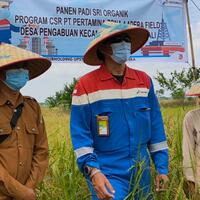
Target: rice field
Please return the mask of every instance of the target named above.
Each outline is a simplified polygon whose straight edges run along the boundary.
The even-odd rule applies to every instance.
[[[69,131],[69,120],[70,116],[69,112],[58,108],[51,109],[47,108],[42,108],[43,113],[46,125],[48,135],[50,152],[50,164],[44,181],[38,188],[38,200],[90,200],[90,194],[87,188],[87,186],[83,177],[79,172],[76,165],[74,154],[73,154]],[[183,187],[184,179],[182,171],[182,151],[181,147],[182,135],[182,123],[184,115],[190,110],[195,107],[189,106],[184,107],[180,106],[172,108],[162,108],[162,111],[165,124],[166,131],[168,139],[168,143],[170,150],[170,170],[169,179],[170,177],[169,187],[167,191],[159,194],[155,194],[155,200],[185,200],[187,199],[183,191]],[[152,170],[153,177],[155,174],[154,170]],[[134,198],[130,196],[129,200],[134,199]]]

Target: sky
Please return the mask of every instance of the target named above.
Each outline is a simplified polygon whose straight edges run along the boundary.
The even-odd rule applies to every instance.
[[[65,83],[71,83],[74,77],[78,78],[91,71],[97,68],[86,65],[83,63],[53,63],[52,67],[45,73],[39,77],[28,82],[28,83],[21,91],[23,95],[31,96],[35,98],[40,102],[44,102],[47,97],[52,96],[58,91],[62,90]],[[169,76],[170,72],[175,70],[180,70],[185,67],[186,68],[190,67],[188,64],[172,63],[146,63],[142,62],[138,63],[129,62],[128,65],[130,67],[142,70],[149,74],[152,78],[154,82],[155,89],[159,89],[159,85],[154,79],[157,71],[162,72]],[[192,29],[194,48],[195,55],[196,67],[200,67],[200,11],[192,4],[190,0],[189,1],[189,9]],[[199,7],[200,7],[200,0],[194,0]],[[191,66],[191,58],[189,63]],[[189,57],[190,59],[190,54]]]

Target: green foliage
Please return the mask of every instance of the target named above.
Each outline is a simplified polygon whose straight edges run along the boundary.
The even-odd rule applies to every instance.
[[[42,107],[42,111],[46,124],[46,129],[48,134],[49,152],[49,166],[45,178],[44,182],[38,187],[38,193],[37,200],[90,200],[90,194],[88,191],[86,183],[82,174],[80,173],[76,164],[76,160],[74,152],[72,148],[69,131],[70,127],[69,123],[70,119],[69,112],[65,110],[58,108],[54,108],[50,109],[46,107]]]
[[[61,106],[65,108],[70,108],[71,106],[72,98],[72,94],[75,86],[78,80],[79,79],[74,78],[73,79],[72,83],[68,84],[66,84],[64,85],[64,89],[58,92],[56,92],[54,96],[51,96],[46,99],[45,102],[46,105],[51,108],[55,107],[59,107]]]
[[[185,89],[191,87],[191,85],[193,81],[193,68],[189,68],[188,70],[184,69],[182,71],[178,72],[176,70],[169,75],[171,75],[170,78],[166,78],[164,74],[165,73],[157,72],[157,76],[155,78],[158,82],[161,88],[164,89],[168,90],[171,92],[171,96],[175,99],[184,98],[185,94]],[[200,68],[197,68],[196,71],[196,79],[200,78]]]
[[[39,191],[38,199],[45,200],[77,200],[85,200],[89,199],[86,184],[82,175],[79,171],[75,161],[75,158],[74,153],[72,148],[66,149],[67,145],[66,141],[59,142],[59,141],[55,139],[54,142],[53,146],[51,148],[50,155],[51,159],[50,160],[50,164],[48,172],[48,174],[43,184],[41,184],[39,188],[40,192]]]
[[[164,92],[164,89],[158,89],[160,90],[156,90],[156,94],[158,98],[161,98],[164,94],[165,90]]]

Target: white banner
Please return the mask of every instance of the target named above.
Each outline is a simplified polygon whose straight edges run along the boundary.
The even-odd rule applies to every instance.
[[[95,35],[97,30],[105,20],[113,21],[143,27],[149,30],[151,35],[149,40],[142,49],[131,56],[130,60],[135,61],[184,62],[188,62],[187,49],[186,17],[185,12],[185,0],[114,0],[35,0],[0,0],[0,42],[11,43],[22,48],[38,53],[55,61],[69,62],[80,62],[89,43]]]

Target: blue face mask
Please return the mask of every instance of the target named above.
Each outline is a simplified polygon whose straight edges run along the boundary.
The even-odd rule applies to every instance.
[[[7,19],[9,18],[10,14],[10,12],[8,8],[0,8],[0,20]]]
[[[131,44],[132,43],[123,41],[118,43],[113,43],[111,44],[113,55],[111,57],[116,63],[121,64],[125,63],[127,61],[131,54]]]
[[[29,79],[29,71],[25,69],[21,68],[19,69],[11,69],[6,71],[6,80],[4,82],[12,89],[16,91],[18,91],[23,87],[24,87]]]

